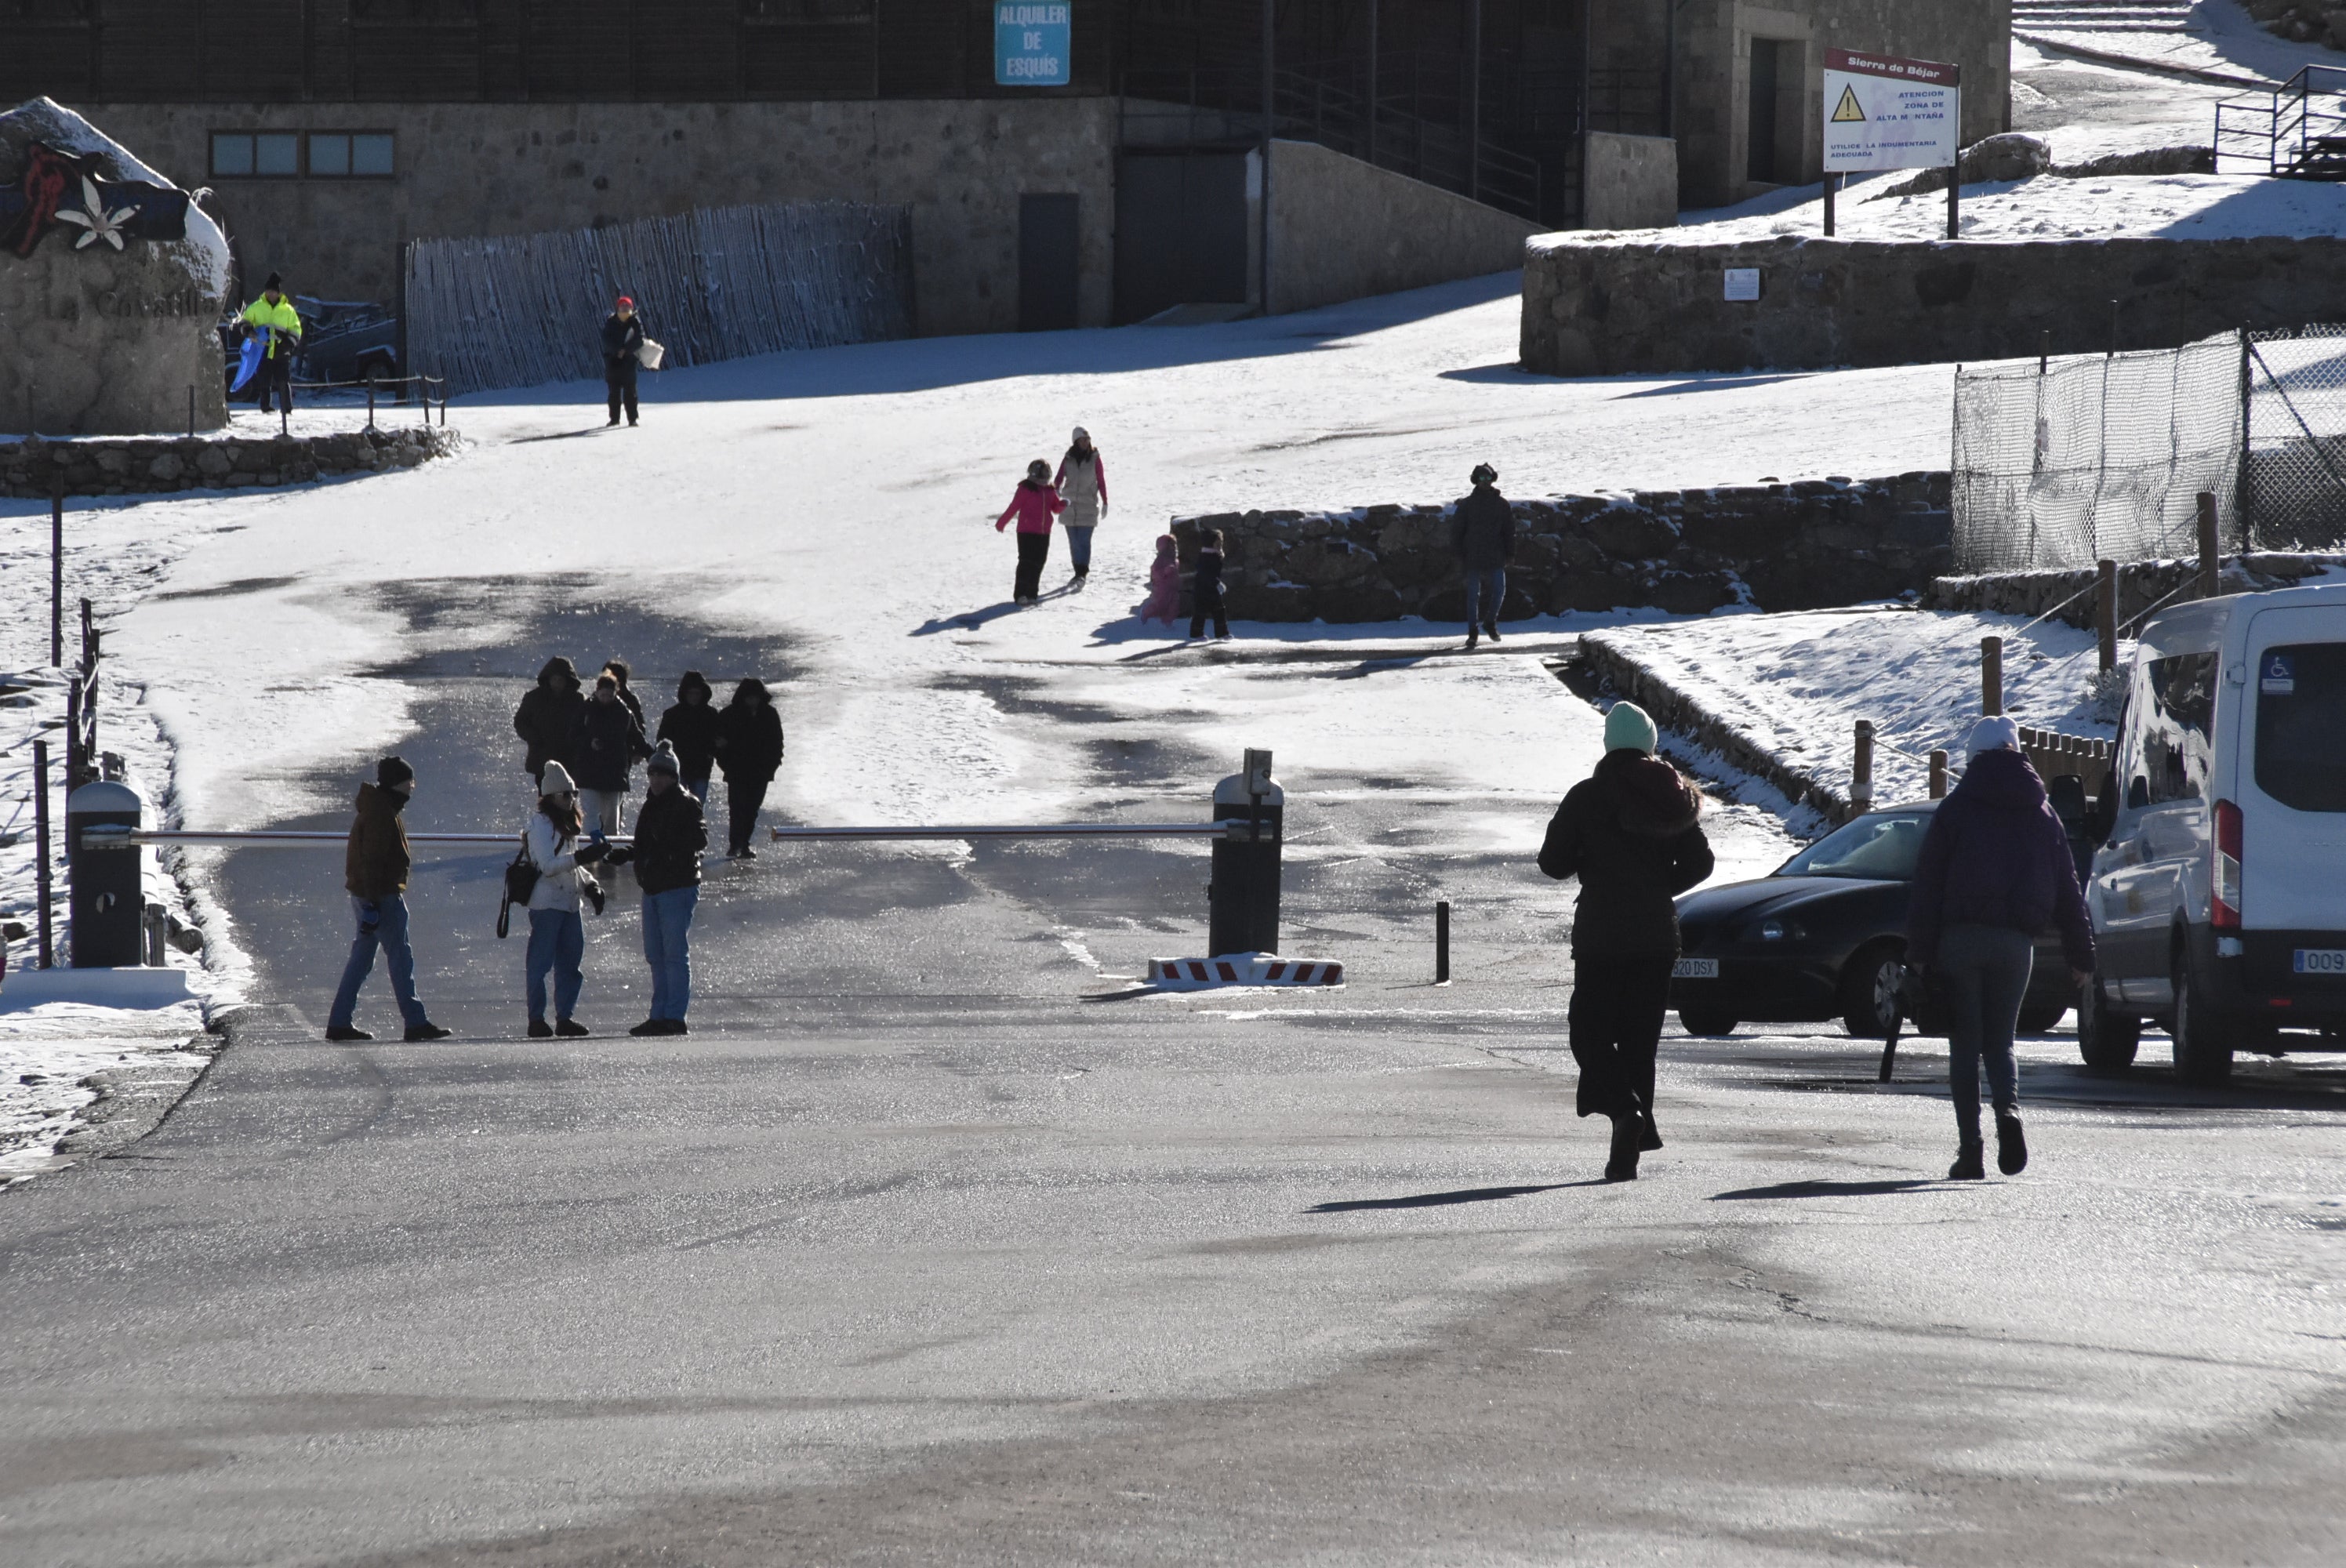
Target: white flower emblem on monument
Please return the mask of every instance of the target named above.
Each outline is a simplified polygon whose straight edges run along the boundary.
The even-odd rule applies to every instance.
[[[84,249],[101,239],[118,251],[125,248],[119,226],[136,215],[137,208],[127,206],[107,212],[94,180],[86,176],[83,179],[84,209],[80,210],[60,209],[56,215],[59,221],[78,225],[87,230],[75,241],[75,249]]]

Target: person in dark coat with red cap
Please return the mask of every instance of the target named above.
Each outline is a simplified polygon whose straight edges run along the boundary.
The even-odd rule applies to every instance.
[[[1919,854],[1909,902],[1907,962],[1927,972],[1932,988],[1943,996],[1950,1014],[1950,1078],[1959,1130],[1959,1153],[1948,1175],[1951,1181],[1984,1179],[1978,1078],[1984,1060],[1998,1134],[2000,1171],[2016,1176],[2029,1159],[2018,1108],[2014,1041],[2018,1013],[2031,979],[2035,936],[2057,927],[2074,984],[2082,992],[2095,966],[2095,942],[2067,832],[2049,804],[2045,785],[2020,748],[2019,729],[2008,717],[1980,719],[1968,738],[1969,763],[1961,780],[1933,813]]]
[[[631,297],[622,295],[617,300],[615,311],[602,324],[601,338],[609,412],[607,429],[619,424],[623,404],[627,424],[632,427],[638,423],[637,378],[639,366],[638,353],[646,339]]]
[[[1671,764],[1654,756],[1658,731],[1643,709],[1624,701],[1609,709],[1605,727],[1606,751],[1590,776],[1567,793],[1549,826],[1537,864],[1552,879],[1579,878],[1581,885],[1571,933],[1576,975],[1569,1010],[1570,1047],[1579,1068],[1577,1115],[1606,1115],[1614,1122],[1606,1180],[1635,1180],[1640,1154],[1663,1146],[1652,1115],[1658,1047],[1680,937],[1674,899],[1710,875],[1715,860],[1699,823],[1701,795]]]

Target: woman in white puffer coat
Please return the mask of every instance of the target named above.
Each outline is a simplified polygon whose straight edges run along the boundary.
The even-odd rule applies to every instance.
[[[583,825],[575,783],[562,763],[549,760],[542,776],[540,799],[525,831],[527,859],[539,874],[528,902],[530,932],[525,962],[529,1037],[585,1036],[590,1032],[574,1020],[573,1013],[583,984],[583,923],[579,907],[582,893],[601,909],[601,890],[586,868],[609,853],[600,841],[577,842]],[[553,972],[556,1022],[550,1027],[546,1019],[548,972]]]

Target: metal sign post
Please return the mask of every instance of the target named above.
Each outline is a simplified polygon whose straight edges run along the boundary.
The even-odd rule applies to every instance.
[[[1911,168],[1949,168],[1949,239],[1959,238],[1960,145],[1960,66],[1830,48],[1823,71],[1823,168],[1826,185],[1827,235],[1833,232],[1834,175]]]

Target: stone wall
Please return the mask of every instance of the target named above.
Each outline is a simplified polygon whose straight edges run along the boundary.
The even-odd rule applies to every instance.
[[[2172,347],[2237,327],[2266,328],[2346,319],[2346,239],[2267,238],[2211,240],[2131,239],[2031,242],[1880,242],[1793,237],[1708,246],[1673,239],[1588,241],[1568,234],[1542,236],[1526,247],[1520,358],[1525,370],[1570,376],[1965,361],[2106,350],[2116,299],[2123,348]],[[1724,272],[1729,268],[1759,268],[1762,296],[1756,303],[1724,300]]]
[[[1591,229],[1673,228],[1678,222],[1679,180],[1677,143],[1669,138],[1591,131],[1586,137],[1586,168],[1582,228]]]
[[[223,218],[249,293],[270,270],[281,270],[294,292],[329,298],[393,300],[399,246],[410,239],[517,234],[587,227],[714,206],[824,199],[909,204],[913,209],[917,330],[925,334],[1013,331],[1017,327],[1020,195],[1075,192],[1080,199],[1080,321],[1104,326],[1110,316],[1117,99],[1098,97],[1023,99],[683,103],[443,103],[122,104],[87,109],[174,180],[217,188],[210,207]],[[211,178],[208,135],[214,130],[388,130],[395,136],[392,178]]]
[[[1271,311],[1285,312],[1521,267],[1524,244],[1541,226],[1454,193],[1313,144],[1282,139],[1271,144]]]
[[[1769,610],[1807,609],[1892,596],[1923,589],[1950,562],[1949,476],[1943,471],[1861,482],[1837,478],[1786,484],[1514,501],[1518,533],[1504,616],[1648,606],[1690,615],[1744,601]],[[1385,504],[1341,513],[1258,511],[1178,518],[1170,524],[1185,563],[1194,558],[1200,529],[1218,528],[1225,535],[1227,607],[1233,617],[1270,621],[1380,622],[1413,615],[1433,620],[1463,620],[1464,601],[1450,545],[1450,506]]]
[[[2097,567],[1940,576],[1922,594],[1920,607],[1930,610],[1999,613],[2053,619],[2089,630],[2098,623]],[[2259,553],[2226,558],[2219,569],[2219,581],[2225,593],[2261,592],[2293,586],[2333,570],[2346,570],[2346,555],[2273,553]],[[2184,559],[2124,563],[2118,567],[2117,599],[2121,628],[2153,606],[2196,598],[2197,561]]]
[[[337,475],[385,472],[450,455],[463,447],[463,433],[434,425],[299,437],[251,438],[237,437],[0,442],[0,496],[45,498],[60,492],[67,495],[137,494],[291,484]]]

